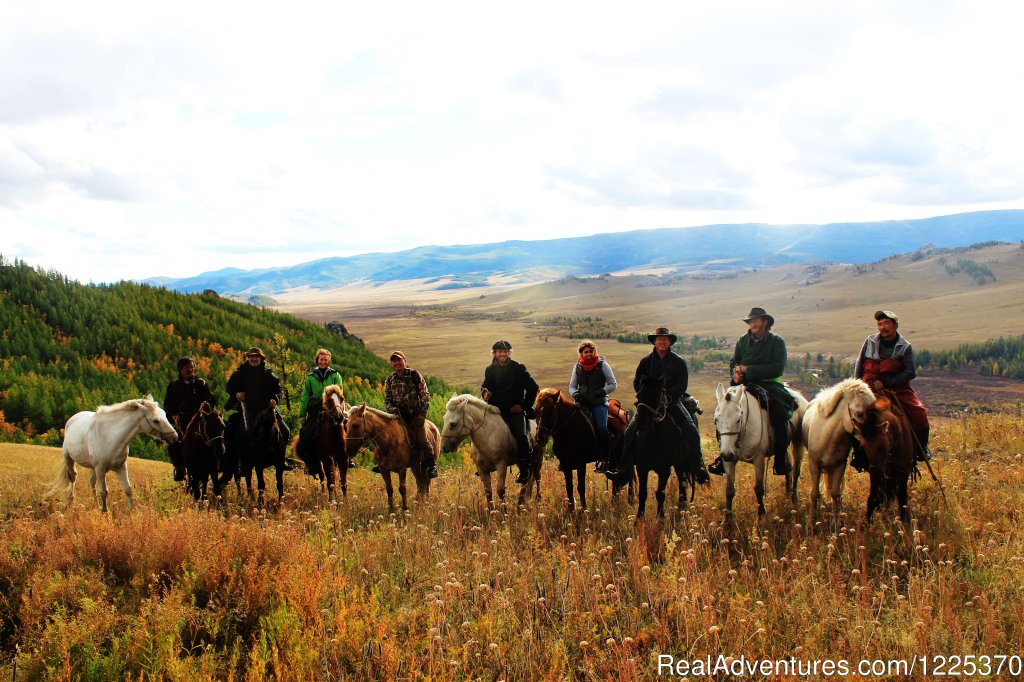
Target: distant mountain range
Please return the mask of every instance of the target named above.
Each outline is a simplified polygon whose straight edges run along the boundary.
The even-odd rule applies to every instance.
[[[361,281],[379,282],[410,279],[434,280],[438,288],[482,286],[489,277],[503,275],[526,281],[550,279],[568,275],[588,275],[651,267],[728,269],[823,261],[853,263],[866,263],[931,244],[943,248],[992,241],[1018,241],[1024,239],[1024,209],[977,212],[915,220],[807,225],[725,224],[683,228],[649,229],[582,237],[458,246],[426,246],[398,252],[327,258],[292,266],[250,270],[229,268],[185,278],[151,278],[144,282],[183,292],[195,292],[210,289],[227,295],[248,296],[278,293],[304,286],[328,290]]]

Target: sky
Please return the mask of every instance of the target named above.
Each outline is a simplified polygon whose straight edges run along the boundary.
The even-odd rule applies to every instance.
[[[918,218],[977,210],[1024,207],[1024,55],[1019,45],[1024,3],[959,1],[586,2],[196,3],[41,2],[0,5],[0,254],[88,281],[189,276],[226,267],[255,268],[430,244],[463,244],[721,223],[814,223]]]

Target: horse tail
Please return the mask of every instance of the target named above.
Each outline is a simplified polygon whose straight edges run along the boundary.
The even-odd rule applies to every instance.
[[[59,464],[53,480],[47,489],[44,494],[44,498],[51,498],[59,494],[69,495],[73,490],[75,480],[73,477],[75,464],[72,458],[65,452],[62,460]]]

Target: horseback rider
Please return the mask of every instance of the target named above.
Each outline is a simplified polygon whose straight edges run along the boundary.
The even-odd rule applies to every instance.
[[[516,482],[523,485],[529,482],[530,468],[530,446],[527,428],[527,419],[533,419],[533,406],[540,388],[524,365],[511,359],[512,344],[505,340],[498,340],[492,346],[492,362],[485,370],[484,380],[481,387],[482,397],[487,403],[498,407],[516,442],[519,472]]]
[[[578,346],[579,359],[573,368],[569,384],[569,391],[576,403],[590,412],[599,447],[599,461],[597,470],[602,471],[608,466],[610,442],[608,428],[608,395],[614,391],[617,385],[615,377],[611,367],[603,356],[599,356],[594,341],[584,340]]]
[[[178,434],[178,440],[168,448],[173,468],[173,481],[184,481],[185,473],[182,451],[182,442],[184,431],[193,417],[199,410],[203,402],[207,402],[213,407],[216,400],[205,380],[195,376],[195,362],[189,357],[182,357],[177,363],[178,377],[168,385],[163,404],[165,412]]]
[[[260,348],[252,347],[245,353],[245,362],[233,371],[228,380],[227,387],[229,398],[226,409],[238,409],[244,405],[247,410],[255,411],[270,407],[273,411],[285,443],[290,438],[290,431],[277,405],[282,393],[279,377],[266,365],[266,356]],[[293,468],[286,463],[286,469]]]
[[[898,332],[899,318],[893,311],[879,310],[874,313],[877,331],[866,338],[858,356],[854,371],[855,377],[867,382],[877,396],[884,391],[891,392],[902,406],[921,447],[915,448],[917,461],[927,461],[932,457],[928,445],[930,430],[927,410],[910,384],[916,375],[911,344]],[[859,470],[867,469],[866,459],[862,460],[863,451],[856,446],[852,465]]]
[[[789,421],[797,406],[796,401],[783,384],[781,378],[786,367],[787,353],[785,339],[771,331],[776,320],[764,308],[753,307],[747,317],[742,320],[748,324],[748,332],[738,339],[730,362],[731,378],[730,385],[754,386],[764,390],[767,397],[769,422],[773,432],[773,472],[777,475],[788,475],[792,469],[787,455],[790,441]],[[713,474],[724,475],[724,466],[720,455],[708,470]]]
[[[669,399],[668,413],[679,429],[698,468],[695,474],[697,482],[703,484],[709,482],[709,476],[703,461],[699,431],[684,403],[688,384],[688,369],[685,360],[671,350],[671,346],[677,341],[677,336],[664,327],[660,327],[652,334],[648,335],[648,340],[654,347],[651,353],[643,358],[638,365],[633,382],[634,391],[639,391],[642,383],[664,377],[665,389]],[[638,420],[633,419],[627,427],[623,439],[623,454],[629,453],[635,439]],[[620,474],[617,463],[612,462],[604,473],[610,477],[617,478]]]
[[[430,394],[424,379],[417,370],[409,368],[403,352],[397,349],[390,356],[389,360],[394,371],[385,381],[384,392],[385,407],[390,412],[399,416],[409,431],[412,442],[413,451],[419,450],[422,456],[421,463],[422,471],[435,479],[438,475],[433,447],[427,441],[425,426],[425,421],[429,406]],[[373,470],[379,474],[379,469],[376,465]]]
[[[330,365],[332,355],[328,349],[321,348],[316,351],[315,358],[315,367],[309,371],[304,381],[300,399],[299,417],[304,419],[296,448],[300,454],[308,452],[312,453],[312,449],[315,445],[316,433],[323,405],[322,401],[325,388],[332,385],[343,389],[342,375]],[[349,466],[353,468],[354,464],[350,459]]]

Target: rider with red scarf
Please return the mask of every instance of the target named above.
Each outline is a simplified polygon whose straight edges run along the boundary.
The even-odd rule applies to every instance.
[[[920,462],[931,458],[928,443],[930,430],[927,410],[909,382],[916,377],[911,344],[898,332],[899,318],[893,311],[879,310],[874,313],[878,332],[867,337],[861,349],[855,368],[855,377],[863,380],[878,394],[885,390],[893,394],[904,410],[921,446],[916,455]],[[857,467],[857,452],[853,466]]]

